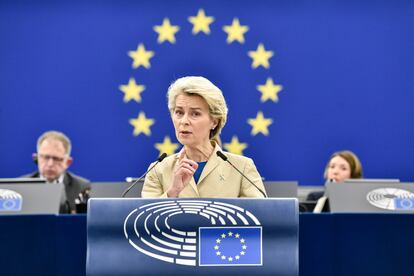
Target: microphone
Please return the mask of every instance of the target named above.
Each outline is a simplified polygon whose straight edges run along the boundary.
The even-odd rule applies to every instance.
[[[266,194],[256,185],[245,175],[235,166],[229,161],[227,156],[222,153],[221,151],[217,151],[216,154],[222,159],[227,162],[236,170],[246,179],[248,180],[250,184],[251,184],[266,198],[267,198]]]
[[[35,164],[38,165],[38,157],[37,153],[33,153],[32,155],[32,159]]]
[[[143,178],[159,163],[163,161],[167,156],[167,154],[166,153],[162,153],[158,158],[155,164],[148,169],[144,174],[137,179],[122,193],[121,197],[124,198],[127,193]]]

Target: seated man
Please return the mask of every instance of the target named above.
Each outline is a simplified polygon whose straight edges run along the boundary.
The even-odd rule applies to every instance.
[[[68,167],[72,164],[73,160],[71,156],[71,143],[68,137],[61,132],[55,131],[47,131],[38,138],[37,145],[37,153],[33,153],[33,158],[38,166],[38,171],[24,177],[38,177],[46,180],[47,183],[63,183],[65,191],[65,200],[60,209],[60,213],[76,213],[75,200],[81,192],[90,187],[89,181],[85,179],[67,171]]]

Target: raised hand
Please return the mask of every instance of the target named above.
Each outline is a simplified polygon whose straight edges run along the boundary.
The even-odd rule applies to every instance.
[[[179,193],[187,186],[194,174],[198,167],[198,164],[192,160],[186,158],[185,150],[182,150],[175,168],[173,177],[172,184],[167,192],[168,197],[178,197]]]

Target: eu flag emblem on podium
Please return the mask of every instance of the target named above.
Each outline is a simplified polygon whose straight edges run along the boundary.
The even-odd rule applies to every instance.
[[[199,227],[199,266],[262,266],[262,227]]]
[[[398,210],[414,210],[414,198],[396,198],[395,201],[395,209]]]

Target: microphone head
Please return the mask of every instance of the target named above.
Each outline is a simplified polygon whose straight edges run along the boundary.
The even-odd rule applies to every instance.
[[[165,152],[161,154],[157,160],[159,162],[163,161],[167,156],[167,155]]]
[[[35,164],[38,165],[38,157],[37,153],[33,153],[32,155],[32,159]]]
[[[227,161],[228,157],[224,155],[221,151],[218,151],[216,152],[217,156],[218,156],[225,161]]]

